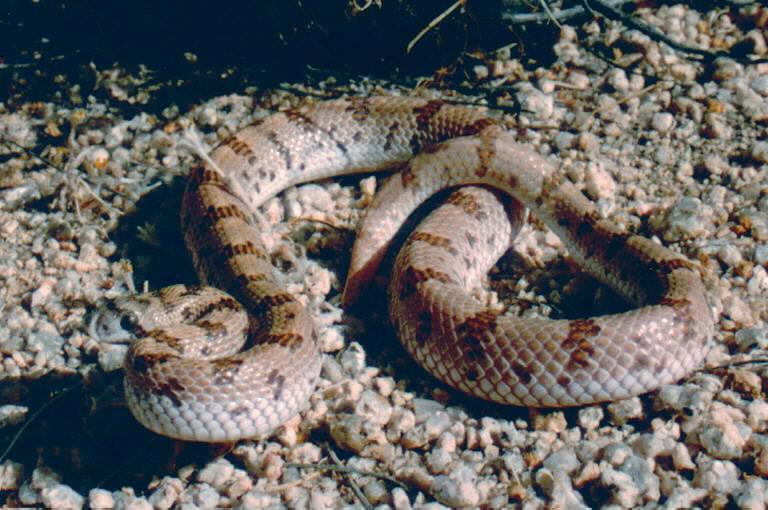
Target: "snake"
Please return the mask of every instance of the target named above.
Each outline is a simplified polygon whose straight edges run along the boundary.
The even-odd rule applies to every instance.
[[[647,237],[634,234],[601,216],[593,203],[550,160],[525,145],[480,108],[434,99],[374,95],[319,101],[267,115],[223,140],[198,167],[191,169],[181,206],[181,230],[202,286],[177,285],[144,294],[114,298],[99,308],[90,322],[90,333],[104,342],[128,342],[123,385],[129,409],[139,422],[156,433],[188,441],[226,442],[268,436],[306,406],[317,385],[322,364],[314,321],[303,300],[287,291],[260,236],[265,233],[257,211],[268,199],[296,184],[353,173],[398,169],[376,194],[359,227],[343,297],[345,307],[358,300],[378,268],[398,230],[415,209],[442,189],[454,190],[410,235],[395,259],[387,298],[390,319],[406,351],[431,375],[466,394],[497,403],[533,407],[567,407],[614,401],[649,392],[688,376],[702,364],[713,338],[714,322],[699,264]],[[525,208],[562,239],[570,257],[584,271],[610,286],[632,306],[624,312],[579,319],[526,318],[483,303],[472,296],[498,258],[509,248],[524,220]]]

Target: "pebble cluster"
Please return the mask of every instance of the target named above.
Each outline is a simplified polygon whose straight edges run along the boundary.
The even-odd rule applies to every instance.
[[[51,452],[17,447],[0,454],[0,492],[7,506],[145,509],[192,508],[396,508],[657,508],[690,507],[759,509],[768,506],[768,404],[764,396],[768,342],[768,64],[745,65],[722,57],[708,66],[686,58],[642,34],[605,20],[587,23],[580,39],[573,28],[564,27],[555,49],[558,59],[550,67],[527,70],[501,52],[474,68],[477,91],[507,89],[487,105],[527,143],[560,162],[561,169],[617,223],[678,249],[702,266],[719,328],[707,368],[652,395],[572,410],[521,411],[477,406],[437,385],[406,360],[369,359],[375,330],[384,323],[384,309],[348,319],[337,306],[343,275],[336,257],[349,250],[350,233],[376,188],[377,178],[301,186],[271,200],[262,211],[272,226],[267,242],[287,271],[286,286],[304,298],[315,316],[326,357],[321,384],[306,411],[268,441],[241,441],[225,456],[149,473],[142,486],[80,487],[88,463],[71,461],[72,471],[52,468],[46,461]],[[117,68],[98,71],[97,90],[136,107],[130,115],[111,107],[74,83],[65,84],[67,97],[0,107],[0,379],[0,434],[5,438],[34,433],[39,405],[25,388],[34,381],[74,377],[87,381],[119,370],[125,346],[101,345],[87,334],[86,315],[101,299],[134,292],[134,269],[153,260],[125,260],[111,235],[144,195],[188,171],[201,147],[209,148],[254,119],[304,100],[286,92],[257,90],[212,99],[185,111],[172,103],[153,116],[140,110],[152,92],[139,78]],[[525,313],[550,312],[585,285],[547,272],[565,257],[558,239],[533,220],[515,245],[518,280],[505,282],[506,264],[494,277],[497,292],[510,295]],[[750,9],[738,27],[725,13],[699,13],[683,6],[663,6],[643,16],[674,40],[714,51],[740,46],[765,57],[768,10]],[[478,101],[428,89],[413,91],[368,82],[352,86],[325,85],[324,94],[410,94]],[[614,49],[615,67],[584,49],[593,44]],[[133,233],[144,243],[163,244],[150,224]],[[76,459],[82,454],[72,445],[58,445],[57,449]],[[128,428],[109,431],[119,443]],[[520,112],[501,116],[517,104]]]

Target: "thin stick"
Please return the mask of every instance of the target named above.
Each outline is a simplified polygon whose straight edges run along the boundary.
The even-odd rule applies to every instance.
[[[417,42],[429,31],[439,24],[449,15],[460,6],[465,4],[466,0],[457,0],[455,3],[435,18],[411,40],[407,46],[406,53],[409,54]]]

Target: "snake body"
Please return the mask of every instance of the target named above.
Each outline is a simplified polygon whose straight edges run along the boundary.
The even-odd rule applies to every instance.
[[[482,187],[458,189],[410,235],[397,259],[389,293],[390,316],[406,349],[430,373],[463,392],[500,403],[531,406],[569,406],[619,399],[646,392],[686,376],[704,360],[715,325],[697,267],[685,258],[648,239],[625,232],[600,216],[590,201],[546,159],[522,145],[479,110],[435,100],[387,97],[338,99],[274,114],[225,139],[211,154],[208,163],[191,171],[182,206],[182,230],[202,283],[215,285],[229,292],[176,286],[149,294],[116,299],[94,316],[92,333],[111,342],[132,339],[125,365],[127,402],[136,419],[152,430],[176,438],[200,441],[226,441],[267,435],[302,408],[314,389],[321,365],[312,319],[302,304],[279,285],[253,213],[268,198],[295,184],[343,174],[384,169],[407,163],[378,193],[358,234],[344,298],[351,303],[375,270],[396,230],[411,211],[439,189],[469,184],[488,185],[514,198],[498,198]],[[509,244],[521,219],[522,203],[564,240],[572,258],[588,272],[602,280],[640,307],[624,313],[577,320],[520,319],[482,306],[468,294]],[[233,336],[250,336],[251,345],[228,345]]]

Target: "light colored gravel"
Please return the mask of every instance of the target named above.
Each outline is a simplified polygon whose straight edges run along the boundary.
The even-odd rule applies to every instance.
[[[326,360],[322,380],[306,411],[267,442],[240,441],[221,457],[207,450],[176,462],[163,441],[139,429],[125,410],[112,417],[109,404],[119,393],[119,369],[125,347],[100,345],[85,332],[86,313],[103,299],[175,281],[175,276],[192,279],[174,234],[180,188],[174,181],[196,163],[191,141],[210,147],[252,120],[303,100],[289,92],[252,89],[211,99],[186,110],[175,104],[162,105],[155,114],[140,111],[153,90],[120,69],[98,70],[98,92],[135,103],[131,111],[103,103],[76,84],[67,84],[68,101],[0,104],[0,344],[1,356],[0,445],[20,438],[0,461],[0,481],[6,505],[42,505],[52,508],[364,508],[352,485],[376,508],[614,508],[705,507],[764,508],[768,502],[768,405],[763,396],[768,338],[768,146],[768,65],[742,65],[722,58],[706,69],[635,32],[593,21],[585,27],[587,40],[578,41],[574,29],[564,27],[553,66],[528,71],[502,55],[476,66],[478,99],[425,89],[412,91],[371,83],[313,88],[320,93],[399,93],[481,102],[484,87],[509,87],[487,106],[538,151],[552,155],[606,215],[632,230],[654,237],[700,263],[709,275],[707,286],[718,321],[717,343],[704,370],[648,396],[574,410],[531,411],[500,408],[464,398],[436,384],[394,347],[383,310],[370,308],[352,317],[338,308],[345,254],[350,251],[351,233],[378,179],[307,184],[269,201],[262,212],[272,231],[264,235],[291,292],[301,295],[315,315]],[[523,230],[515,251],[492,276],[495,290],[528,315],[593,300],[585,279],[565,274],[560,242],[534,222]],[[665,6],[645,16],[677,41],[717,48],[747,37],[725,17]],[[613,54],[628,68],[611,67],[582,48],[596,42],[623,49]],[[51,396],[66,389],[61,404],[41,409]],[[492,304],[497,294],[485,292],[481,296]],[[160,205],[141,197],[160,195]],[[597,311],[614,298],[596,302]],[[520,114],[502,115],[520,105]]]

